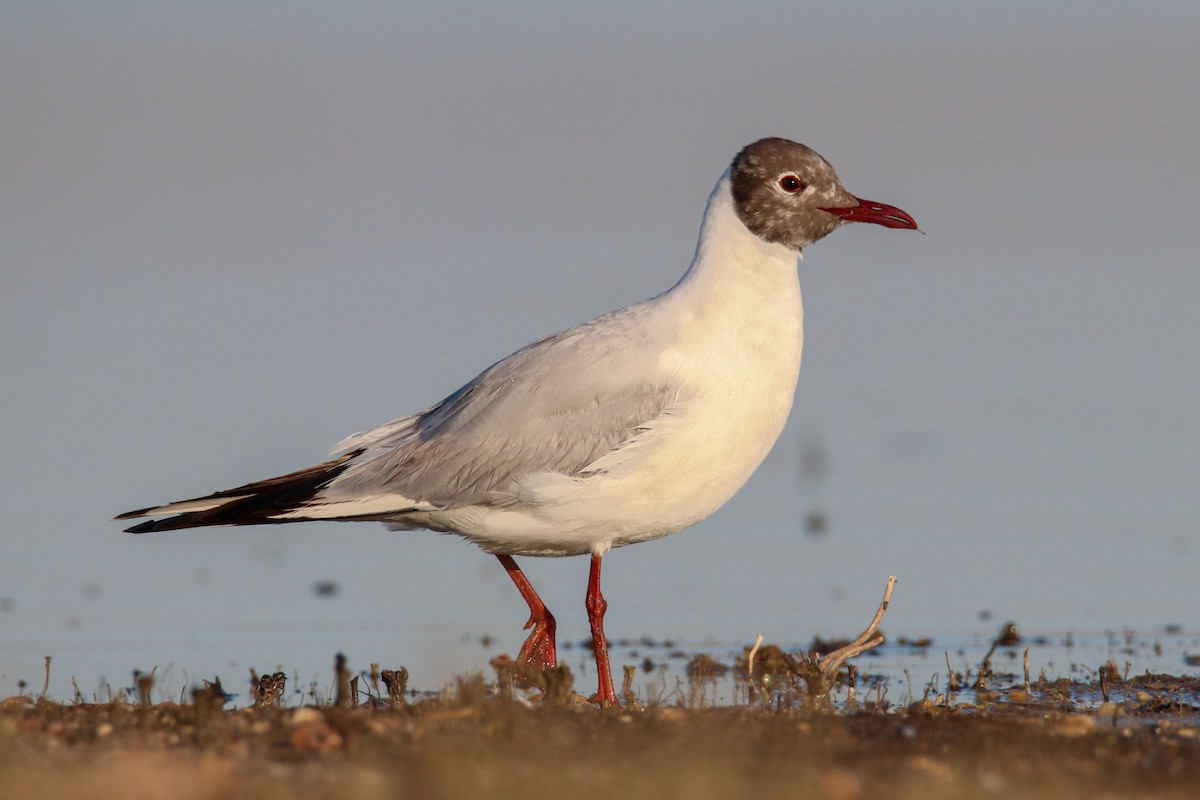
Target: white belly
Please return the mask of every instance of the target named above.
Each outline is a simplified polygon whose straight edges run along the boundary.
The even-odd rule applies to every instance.
[[[435,528],[458,532],[491,552],[534,555],[576,555],[667,535],[709,516],[741,488],[775,443],[791,408],[800,365],[803,315],[795,251],[756,238],[734,215],[726,177],[713,193],[693,267],[672,290],[638,307],[632,324],[641,325],[639,339],[658,354],[637,379],[677,387],[679,401],[627,444],[595,460],[581,477],[548,472],[528,474],[512,488],[513,503],[456,509],[430,520]],[[616,359],[598,367],[619,373],[628,366]]]
[[[545,473],[527,476],[514,491],[520,502],[505,508],[474,508],[455,511],[448,525],[490,551],[522,555],[576,555],[668,535],[710,516],[740,489],[769,452],[784,427],[791,407],[799,370],[802,341],[802,314],[798,283],[793,275],[794,292],[782,292],[769,314],[736,327],[699,319],[699,327],[683,326],[678,345],[664,349],[658,368],[684,388],[679,403],[628,445],[597,459],[588,478]]]

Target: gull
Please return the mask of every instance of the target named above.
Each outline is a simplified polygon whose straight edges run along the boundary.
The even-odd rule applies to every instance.
[[[809,147],[781,138],[764,138],[742,149],[719,179],[708,200],[694,257],[683,277],[667,291],[530,344],[497,363],[431,408],[349,437],[334,446],[331,460],[302,470],[201,497],[127,512],[116,519],[168,516],[127,528],[133,534],[212,526],[272,524],[319,520],[380,521],[393,530],[423,529],[460,535],[498,558],[529,607],[528,634],[517,660],[542,671],[557,665],[555,620],[513,557],[591,555],[586,601],[599,685],[591,701],[602,706],[620,705],[612,681],[603,622],[607,605],[600,587],[602,557],[612,548],[667,536],[710,516],[741,488],[778,439],[792,406],[802,352],[802,302],[797,268],[804,248],[849,222],[917,230],[916,220],[896,207],[857,198],[844,189],[830,164]]]

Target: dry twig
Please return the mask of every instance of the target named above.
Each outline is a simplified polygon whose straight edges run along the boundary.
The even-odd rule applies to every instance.
[[[839,670],[845,661],[879,645],[884,641],[884,636],[877,629],[890,603],[891,597],[897,578],[890,575],[883,598],[870,625],[853,641],[821,657],[815,651],[796,658],[785,653],[784,656],[790,669],[805,681],[811,698],[818,701],[826,701],[836,681]]]
[[[1024,690],[1027,696],[1031,697],[1030,667],[1029,648],[1025,646],[1023,657],[1024,679]]]
[[[760,633],[757,637],[755,643],[747,655],[747,679],[752,681],[753,677],[754,665],[755,657],[765,637]]]
[[[48,655],[44,657],[45,661],[45,677],[43,689],[38,699],[39,703],[45,701],[48,692],[50,681],[50,673],[52,657]]]
[[[633,682],[636,672],[636,667],[632,665],[625,665],[623,668],[623,681],[621,693],[624,704],[627,709],[638,707],[637,696],[633,689]]]
[[[490,666],[496,671],[497,679],[497,690],[500,697],[505,700],[511,700],[513,695],[513,686],[515,663],[512,658],[506,654],[500,654],[489,661]]]
[[[335,655],[335,671],[336,683],[335,706],[339,708],[348,708],[353,706],[350,676],[346,656],[340,652]]]

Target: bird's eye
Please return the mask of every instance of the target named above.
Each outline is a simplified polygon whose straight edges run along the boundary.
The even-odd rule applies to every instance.
[[[781,177],[778,182],[781,189],[790,194],[794,194],[799,192],[806,188],[805,183],[800,180],[796,175],[788,174]]]

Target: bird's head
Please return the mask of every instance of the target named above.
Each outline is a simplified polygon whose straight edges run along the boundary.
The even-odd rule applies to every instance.
[[[917,229],[916,221],[905,212],[893,206],[857,198],[844,189],[831,165],[817,153],[804,145],[781,138],[764,138],[744,148],[733,161],[730,172],[731,188],[737,214],[744,225],[763,240],[800,250],[848,222],[868,222],[892,228]]]

